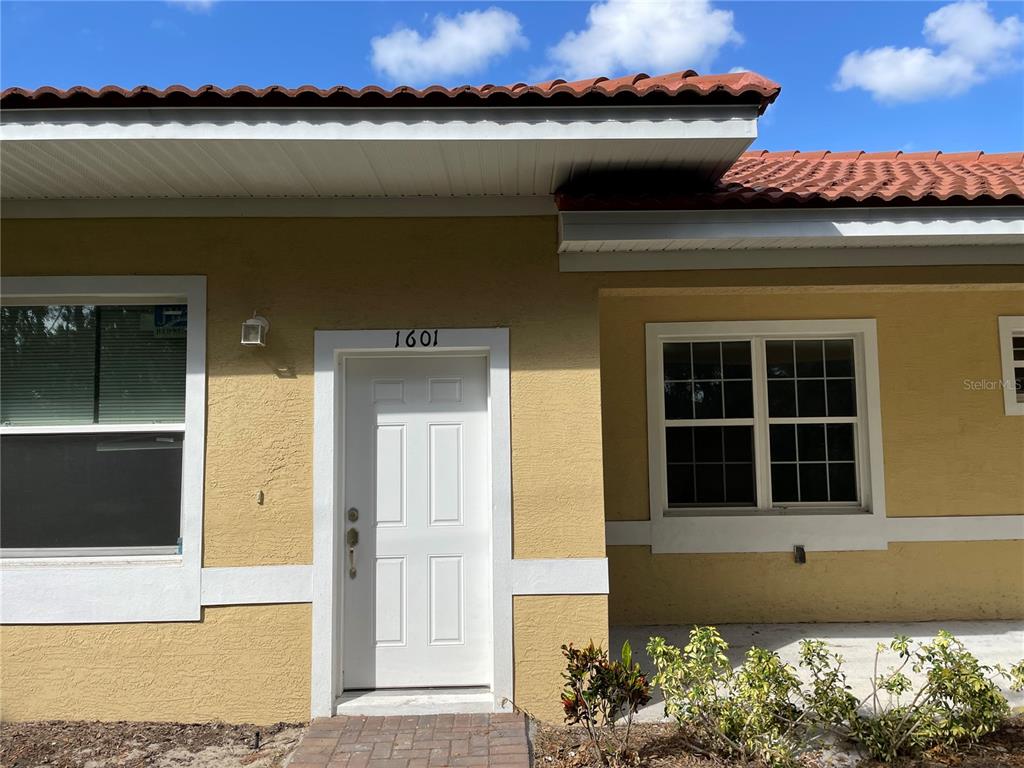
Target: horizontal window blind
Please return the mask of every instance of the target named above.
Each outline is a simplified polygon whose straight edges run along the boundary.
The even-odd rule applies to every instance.
[[[2,308],[2,358],[0,362],[0,422],[7,425],[55,425],[151,423],[183,422],[184,416],[187,317],[184,305],[136,306],[55,306],[11,306]]]

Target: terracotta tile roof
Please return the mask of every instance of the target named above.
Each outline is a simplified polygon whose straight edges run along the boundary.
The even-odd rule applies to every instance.
[[[1024,204],[1024,152],[985,155],[982,151],[946,155],[940,152],[787,152],[756,151],[743,154],[712,188],[704,190],[685,189],[677,177],[638,180],[635,193],[621,192],[621,179],[617,191],[607,194],[593,188],[563,189],[556,198],[560,210],[672,209],[885,206],[903,205]]]
[[[613,79],[601,77],[569,82],[559,79],[536,84],[493,85],[445,87],[436,84],[423,89],[401,86],[389,90],[373,85],[357,89],[341,86],[322,89],[309,85],[291,89],[276,85],[260,88],[243,85],[225,89],[208,84],[192,90],[180,84],[161,89],[144,86],[128,89],[110,85],[94,90],[80,85],[64,90],[48,87],[32,90],[9,88],[0,93],[0,107],[5,109],[74,107],[303,106],[469,106],[597,104],[687,104],[757,104],[762,113],[781,91],[778,84],[752,72],[717,75],[699,75],[693,69],[656,76],[640,73]]]

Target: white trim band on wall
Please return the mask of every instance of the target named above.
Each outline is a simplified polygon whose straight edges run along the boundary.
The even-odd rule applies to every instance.
[[[312,565],[273,565],[249,567],[215,567],[202,569],[201,590],[201,601],[203,606],[285,603],[312,603]]]
[[[936,542],[943,541],[956,542],[1018,540],[1024,539],[1024,515],[964,516],[921,517],[887,517],[883,528],[886,542]],[[650,546],[652,540],[650,520],[635,521],[606,521],[606,545],[611,546]],[[717,551],[723,550],[699,549],[687,549],[686,552]],[[775,548],[767,547],[759,551],[782,551]]]
[[[513,595],[570,595],[609,594],[608,562],[606,558],[565,558],[563,559],[516,559],[512,561],[512,587]]]

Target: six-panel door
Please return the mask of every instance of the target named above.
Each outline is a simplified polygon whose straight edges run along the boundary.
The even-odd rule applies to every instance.
[[[343,535],[339,576],[344,580],[343,687],[347,689],[488,685],[491,679],[489,450],[486,361],[482,356],[434,357],[385,357],[348,358],[345,362]],[[358,531],[358,543],[349,552],[348,530]],[[358,520],[350,522],[347,510],[358,510]]]

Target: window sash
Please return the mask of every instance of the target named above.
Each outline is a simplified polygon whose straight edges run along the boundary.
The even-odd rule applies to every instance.
[[[194,277],[43,277],[9,278],[4,287],[12,292],[2,296],[3,305],[12,306],[69,305],[107,306],[184,306],[189,313],[189,325],[185,335],[184,386],[184,419],[179,422],[123,422],[23,425],[0,425],[2,435],[171,433],[182,435],[183,445],[179,522],[181,536],[176,546],[110,547],[56,547],[0,548],[0,558],[11,562],[58,561],[62,559],[105,561],[110,558],[137,558],[146,562],[169,558],[176,562],[198,563],[201,534],[196,521],[201,520],[202,498],[201,476],[196,478],[196,450],[202,456],[206,419],[198,420],[196,402],[202,402],[205,409],[205,370],[202,362],[205,357],[205,283]],[[96,287],[100,290],[49,292],[50,287],[76,283]],[[166,292],[136,290],[142,284],[161,285],[170,289]],[[46,286],[47,290],[37,291],[40,286]],[[189,436],[185,437],[187,423]],[[197,373],[204,378],[195,379]]]
[[[749,341],[751,345],[753,399],[753,418],[666,419],[664,396],[660,397],[657,405],[660,423],[661,505],[663,516],[742,514],[752,515],[784,513],[788,511],[843,514],[866,511],[868,460],[864,423],[866,419],[865,370],[862,338],[859,333],[802,332],[798,333],[781,331],[777,333],[756,333],[729,335],[685,335],[659,337],[657,346],[660,383],[659,392],[664,391],[664,346],[669,343]],[[668,469],[666,428],[675,426],[753,426],[756,506],[714,505],[668,506]],[[766,341],[790,339],[822,340],[827,339],[850,339],[853,343],[855,416],[768,416],[768,378],[766,368]],[[854,429],[854,460],[857,501],[788,501],[776,502],[772,499],[769,433],[771,425],[852,424]]]

